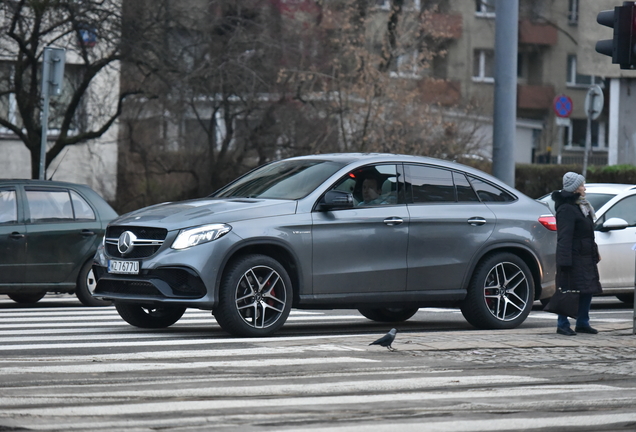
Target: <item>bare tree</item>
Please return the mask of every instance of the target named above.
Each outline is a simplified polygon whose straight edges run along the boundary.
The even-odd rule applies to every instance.
[[[41,90],[41,66],[43,50],[46,46],[54,46],[66,49],[65,79],[62,95],[51,100],[51,115],[49,119],[49,148],[46,154],[45,168],[67,146],[79,144],[102,136],[111,126],[121,112],[123,100],[128,93],[120,93],[118,86],[112,87],[119,73],[121,22],[121,5],[119,0],[19,0],[1,0],[0,5],[0,64],[2,79],[0,83],[0,126],[15,134],[31,152],[31,175],[37,179],[40,164],[42,95]]]
[[[436,1],[423,1],[421,10],[413,9],[414,2],[395,0],[387,2],[388,10],[379,10],[375,3],[362,0],[353,0],[336,3],[322,2],[321,20],[316,22],[315,33],[324,36],[330,61],[318,70],[295,70],[285,67],[280,73],[295,86],[295,98],[315,107],[334,120],[330,123],[338,128],[338,150],[343,151],[375,151],[400,152],[455,159],[479,149],[481,141],[475,136],[476,124],[466,119],[474,108],[461,103],[460,98],[450,103],[440,104],[449,88],[445,80],[434,76],[434,62],[445,55],[445,44],[452,29],[440,24]]]
[[[455,159],[476,151],[475,127],[458,114],[471,108],[457,105],[459,98],[442,106],[432,93],[447,97],[446,80],[433,78],[433,62],[444,55],[448,29],[439,24],[435,1],[422,1],[422,10],[408,9],[402,0],[393,0],[388,11],[378,10],[373,1],[363,0],[281,2],[268,0],[200,0],[151,2],[137,0],[124,2],[126,54],[122,82],[144,89],[144,94],[127,104],[125,130],[120,153],[119,193],[120,200],[140,206],[163,200],[209,192],[255,166],[274,159],[301,154],[348,151],[381,151],[411,153]],[[452,104],[454,116],[447,113]]]

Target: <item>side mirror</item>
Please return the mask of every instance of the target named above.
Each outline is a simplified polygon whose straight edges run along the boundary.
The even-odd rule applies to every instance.
[[[327,211],[338,208],[340,209],[353,208],[354,206],[353,195],[347,192],[335,190],[331,190],[326,193],[323,199],[320,204],[320,210]]]
[[[629,225],[624,219],[618,218],[610,218],[602,224],[598,231],[605,232],[616,230],[626,229]]]

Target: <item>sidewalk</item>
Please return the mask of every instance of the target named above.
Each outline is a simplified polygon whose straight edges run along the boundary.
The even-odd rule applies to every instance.
[[[460,331],[455,330],[446,332],[402,334],[398,341],[403,344],[408,341],[410,346],[409,350],[435,351],[450,350],[471,350],[542,347],[546,348],[559,347],[588,347],[593,348],[610,347],[614,348],[623,347],[631,347],[636,349],[636,335],[632,335],[632,326],[625,323],[603,323],[593,326],[599,330],[598,335],[580,334],[573,336],[565,336],[557,334],[555,328],[519,328],[508,330],[482,330]]]

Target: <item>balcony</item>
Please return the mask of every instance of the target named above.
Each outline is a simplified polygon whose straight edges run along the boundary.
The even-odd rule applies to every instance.
[[[546,110],[551,108],[555,95],[555,91],[553,85],[517,85],[517,106],[519,109],[540,110]]]
[[[523,19],[519,21],[519,44],[549,45],[548,46],[556,45],[558,40],[557,30],[556,27],[547,24],[534,22],[528,19]]]
[[[445,106],[452,106],[458,104],[461,99],[461,86],[459,81],[451,81],[439,79],[425,78],[418,83],[418,87],[420,92],[420,100],[424,103],[433,104],[437,104]]]
[[[458,39],[462,36],[463,18],[461,14],[447,14],[435,13],[428,16],[423,26],[432,37],[443,39]]]

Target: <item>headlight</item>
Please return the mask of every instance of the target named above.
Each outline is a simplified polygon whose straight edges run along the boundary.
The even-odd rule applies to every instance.
[[[224,224],[213,224],[181,230],[171,247],[178,250],[184,249],[215,240],[230,232],[231,226]]]

